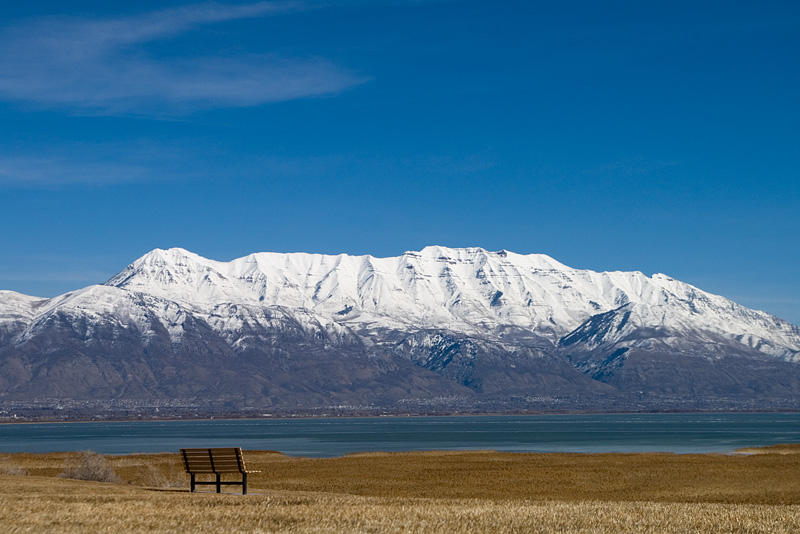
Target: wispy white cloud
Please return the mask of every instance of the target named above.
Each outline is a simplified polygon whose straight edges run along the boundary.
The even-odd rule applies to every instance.
[[[126,182],[144,179],[148,173],[146,168],[134,165],[99,161],[79,161],[58,156],[54,157],[24,156],[6,157],[0,156],[0,184],[9,184],[27,186],[35,186],[74,183],[97,184],[105,184]]]
[[[329,61],[318,58],[288,58],[266,53],[249,53],[188,58],[168,58],[149,55],[145,46],[195,30],[204,25],[236,20],[286,14],[310,8],[302,2],[261,2],[243,5],[198,4],[117,19],[43,18],[24,21],[0,29],[0,99],[51,108],[66,108],[78,113],[107,114],[179,115],[198,110],[220,107],[247,107],[266,103],[332,94],[366,81]]]
[[[122,142],[90,143],[69,142],[53,147],[38,147],[35,151],[21,147],[0,149],[0,186],[47,188],[76,184],[89,185],[111,185],[124,183],[184,179],[207,175],[206,163],[200,156],[204,148],[194,148],[178,142],[158,142],[142,139]]]

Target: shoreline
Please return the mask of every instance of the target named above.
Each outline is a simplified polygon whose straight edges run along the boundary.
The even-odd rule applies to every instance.
[[[783,410],[675,410],[653,411],[590,411],[586,410],[497,412],[463,413],[401,413],[349,414],[338,415],[329,413],[317,415],[307,413],[287,414],[265,414],[261,416],[246,415],[239,417],[230,414],[197,416],[159,416],[119,418],[80,418],[60,419],[50,418],[34,419],[0,417],[0,425],[95,423],[116,423],[202,421],[257,421],[280,420],[320,420],[329,419],[334,420],[391,418],[439,418],[540,416],[573,416],[587,415],[591,416],[650,415],[715,415],[800,414],[800,410],[781,409]]]

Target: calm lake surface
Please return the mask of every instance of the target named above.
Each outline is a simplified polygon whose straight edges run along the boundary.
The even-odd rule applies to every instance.
[[[0,452],[46,452],[90,450],[107,454],[121,454],[139,452],[176,452],[183,447],[238,446],[244,449],[276,450],[289,455],[315,457],[332,457],[360,451],[395,451],[488,449],[518,452],[636,452],[659,451],[681,453],[731,452],[741,447],[800,442],[800,414],[631,414],[426,417],[230,420],[24,424],[0,424]]]

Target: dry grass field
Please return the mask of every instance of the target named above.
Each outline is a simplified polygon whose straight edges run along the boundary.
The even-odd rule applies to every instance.
[[[270,451],[245,451],[248,467],[263,471],[251,476],[250,495],[242,496],[236,486],[225,487],[222,495],[213,494],[207,485],[201,493],[190,494],[178,454],[146,454],[102,457],[72,453],[44,454],[0,454],[0,531],[5,532],[266,532],[427,532],[519,532],[606,533],[637,532],[780,533],[800,532],[800,456],[798,447],[786,446],[752,450],[748,455],[600,454],[517,454],[486,451],[360,454],[330,459],[291,458]],[[87,472],[96,478],[111,477],[114,483],[65,479],[62,474]]]

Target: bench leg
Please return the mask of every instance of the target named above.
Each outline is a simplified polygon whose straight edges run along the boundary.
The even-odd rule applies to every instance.
[[[216,475],[216,491],[217,493],[221,493],[221,476],[218,472]]]
[[[190,474],[191,479],[190,484],[191,489],[190,490],[191,492],[195,492],[195,486],[196,488],[195,479],[195,474],[193,473]]]
[[[247,494],[247,473],[243,473],[243,480],[242,485],[243,487],[242,494],[245,495]]]

